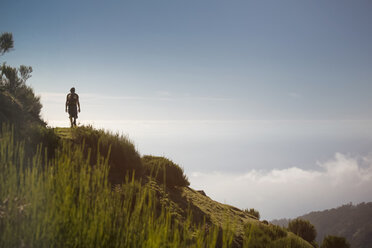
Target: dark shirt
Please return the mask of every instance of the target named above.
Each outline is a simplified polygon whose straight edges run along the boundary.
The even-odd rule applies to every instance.
[[[67,94],[66,105],[71,106],[76,106],[79,100],[79,98],[78,94],[74,93],[70,93],[68,95]]]

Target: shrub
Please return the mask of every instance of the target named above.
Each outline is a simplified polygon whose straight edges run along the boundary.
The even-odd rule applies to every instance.
[[[143,173],[143,168],[140,157],[133,144],[128,138],[118,134],[113,134],[103,130],[97,130],[90,126],[84,126],[72,130],[73,141],[80,145],[84,144],[84,152],[86,155],[90,154],[90,163],[95,164],[99,155],[108,156],[110,168],[109,175],[109,181],[115,184],[119,184],[123,182],[126,175],[134,172],[136,176],[141,176]]]
[[[12,134],[16,140],[23,140],[24,147],[23,151],[25,155],[25,159],[31,159],[34,154],[42,147],[46,155],[42,159],[43,164],[47,160],[53,158],[56,150],[60,145],[60,140],[52,128],[45,127],[34,123],[30,123],[26,126],[22,128],[18,125],[0,121],[0,130],[4,132],[7,130],[11,130]]]
[[[178,165],[174,163],[170,160],[166,158],[162,157],[150,156],[145,156],[142,158],[142,162],[145,168],[145,173],[150,176],[154,177],[158,182],[163,183],[170,187],[177,186],[189,186],[190,184],[187,177],[184,173],[183,169]]]
[[[264,247],[286,247],[282,245],[292,241],[291,240],[287,235],[287,231],[279,226],[273,225],[268,225],[262,224],[256,225],[249,223],[244,228],[243,247],[255,248],[255,247],[259,248]],[[296,245],[299,243],[295,241],[293,241]],[[299,247],[294,245],[290,247]]]
[[[350,244],[347,242],[346,238],[337,236],[334,236],[329,235],[324,238],[322,243],[321,248],[350,248]]]
[[[7,91],[0,91],[0,122],[4,122],[13,124],[23,129],[27,127],[27,125],[35,123],[46,126],[45,124],[40,118],[39,113],[40,115],[41,106],[39,98],[34,95],[32,89],[26,86],[22,86],[20,91],[27,95],[23,95],[17,96]]]
[[[42,104],[40,102],[40,98],[39,96],[35,96],[35,94],[32,88],[24,84],[19,87],[18,88],[14,95],[19,100],[23,107],[23,110],[31,116],[31,118],[38,119],[40,119],[40,113],[42,108]]]
[[[299,236],[310,243],[312,243],[315,241],[316,235],[316,230],[314,226],[307,220],[299,219],[298,218],[289,222],[288,226],[288,230]]]
[[[35,124],[34,124],[29,127],[29,131],[28,135],[24,138],[27,139],[26,145],[29,150],[30,150],[27,154],[32,156],[32,152],[35,153],[35,148],[39,145],[41,145],[47,155],[47,158],[50,159],[54,157],[55,153],[55,152],[59,147],[61,145],[60,138],[55,134],[54,129]]]
[[[259,220],[260,219],[260,215],[259,211],[254,209],[255,208],[252,208],[248,209],[250,210],[246,209],[243,211],[255,217]]]

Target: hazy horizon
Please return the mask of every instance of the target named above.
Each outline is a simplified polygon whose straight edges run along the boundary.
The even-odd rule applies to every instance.
[[[1,32],[11,32],[14,37],[14,50],[0,58],[11,66],[28,65],[33,67],[32,77],[28,81],[43,102],[42,116],[50,126],[69,126],[69,121],[64,110],[65,97],[71,87],[75,86],[81,102],[80,124],[89,124],[126,135],[133,141],[140,153],[166,156],[183,167],[191,182],[191,187],[204,190],[212,199],[242,208],[257,208],[264,219],[294,217],[312,211],[336,207],[349,202],[355,203],[372,201],[370,190],[372,186],[372,28],[372,3],[368,1],[313,1],[309,2],[287,1],[221,1],[217,0],[177,2],[164,0],[148,2],[138,1],[15,1],[5,0],[0,11]]]

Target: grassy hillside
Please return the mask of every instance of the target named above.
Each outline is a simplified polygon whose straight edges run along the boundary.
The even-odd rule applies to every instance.
[[[27,164],[25,159],[22,144],[15,141],[14,136],[9,130],[3,129],[0,136],[0,247],[202,247],[217,241],[218,229],[213,227],[207,232],[202,228],[191,224],[191,220],[181,224],[177,219],[172,217],[171,212],[159,202],[155,195],[155,191],[136,180],[130,180],[128,176],[124,183],[113,188],[108,179],[109,170],[108,160],[103,157],[98,157],[96,163],[92,166],[88,157],[84,156],[84,146],[64,142],[55,154],[54,158],[46,163],[42,164],[43,154],[40,149]],[[226,238],[221,244],[223,248],[228,246],[228,240]]]
[[[183,180],[188,180],[181,168],[168,159],[149,156],[141,157],[127,138],[88,127],[73,129],[56,128],[44,130],[44,145],[54,143],[55,151],[51,153],[45,153],[41,147],[30,157],[24,153],[24,143],[17,141],[10,129],[3,125],[0,137],[0,241],[0,247],[124,247],[311,247],[307,242],[279,227],[262,223],[253,216],[237,208],[214,201],[207,196],[186,186],[184,181],[167,184],[166,180],[172,175]],[[152,174],[160,168],[147,168],[155,165],[162,168],[163,180]],[[109,175],[119,170],[121,177]],[[124,156],[123,163],[119,163],[118,156]]]
[[[203,225],[207,228],[215,227],[219,227],[219,235],[217,235],[217,243],[221,245],[224,237],[228,233],[233,232],[230,247],[312,247],[307,243],[293,234],[275,226],[263,224],[255,217],[246,212],[232,206],[216,202],[203,194],[188,187],[189,183],[181,167],[166,158],[151,156],[143,156],[140,164],[134,167],[130,162],[126,164],[124,159],[118,159],[117,162],[125,173],[134,173],[136,179],[152,189],[156,194],[161,203],[170,211],[171,215],[178,219],[181,223],[185,223],[190,219],[193,224],[198,225]],[[124,154],[127,156],[138,157],[138,153],[134,149],[133,145],[126,138],[96,130],[91,127],[84,127],[76,129],[68,129],[55,128],[56,134],[63,139],[67,139],[79,144],[89,144],[93,145],[103,137],[92,139],[92,133],[98,133],[107,140],[116,140],[117,149],[109,151],[111,157],[119,156],[116,153]],[[103,147],[110,144],[112,146],[112,142],[102,142],[101,151],[109,149]],[[109,177],[109,181],[113,184],[117,184],[118,180]],[[112,167],[113,162],[109,158],[110,170],[116,170],[116,167]],[[122,150],[127,150],[127,152],[123,153]],[[83,136],[89,136],[88,139]],[[107,155],[104,151],[102,154]]]

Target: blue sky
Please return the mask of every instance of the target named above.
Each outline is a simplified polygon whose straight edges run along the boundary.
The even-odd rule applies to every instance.
[[[119,1],[10,1],[4,0],[0,12],[0,32],[13,32],[16,49],[0,58],[13,66],[22,64],[31,65],[35,71],[29,82],[43,100],[43,116],[51,126],[68,126],[68,119],[64,111],[64,98],[71,86],[75,86],[81,98],[82,112],[79,119],[82,124],[90,124],[126,134],[132,139],[141,153],[167,156],[184,167],[194,187],[202,188],[217,200],[235,204],[242,208],[256,206],[266,218],[291,217],[306,211],[332,207],[352,201],[372,201],[371,196],[355,192],[327,201],[315,205],[298,203],[298,207],[291,210],[285,205],[276,213],[268,200],[255,201],[253,196],[243,200],[245,192],[233,197],[221,190],[213,183],[220,173],[226,176],[226,189],[236,192],[233,181],[243,174],[250,175],[255,171],[262,171],[258,175],[265,178],[277,169],[292,176],[290,168],[327,173],[323,165],[330,161],[338,161],[331,165],[347,168],[345,161],[355,160],[359,171],[372,165],[367,162],[372,151],[372,69],[372,3],[368,1]],[[256,184],[263,190],[271,185]],[[288,199],[293,192],[288,189]],[[348,159],[342,160],[337,153]]]

